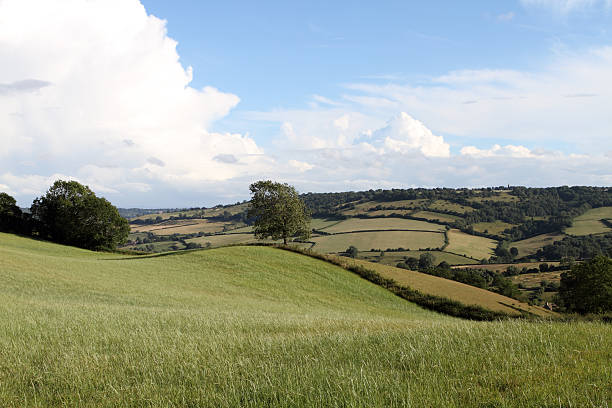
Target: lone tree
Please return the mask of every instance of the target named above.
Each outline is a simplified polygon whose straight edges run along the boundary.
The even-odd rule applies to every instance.
[[[126,241],[129,231],[128,221],[120,216],[116,208],[104,198],[97,197],[94,192],[87,187],[75,181],[64,181],[58,180],[49,189],[45,195],[34,200],[30,209],[40,236],[57,242],[94,250],[112,250]]]
[[[586,262],[573,265],[570,271],[561,274],[559,295],[567,311],[583,314],[588,313],[603,313],[612,311],[612,260],[603,256],[598,256]]]
[[[257,182],[250,185],[251,197],[248,216],[255,219],[254,224],[254,234],[259,239],[270,238],[274,240],[282,239],[285,246],[289,237],[298,237],[304,240],[310,238],[310,217],[309,213],[294,187],[287,184],[283,184],[267,180]]]

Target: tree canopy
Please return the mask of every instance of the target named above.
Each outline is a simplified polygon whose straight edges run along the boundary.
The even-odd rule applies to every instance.
[[[559,295],[567,311],[584,314],[589,313],[603,313],[612,311],[612,260],[603,256],[596,256],[595,258],[583,263],[575,264],[570,271],[561,274],[561,280],[560,284]]]
[[[61,243],[94,250],[113,250],[119,245],[125,242],[129,233],[129,225],[126,219],[122,218],[115,207],[105,199],[96,196],[94,192],[87,187],[75,181],[64,181],[58,180],[52,185],[44,196],[35,199],[31,207],[31,212],[36,224],[36,228],[41,237]]]
[[[259,239],[270,238],[274,240],[282,239],[285,245],[289,237],[297,237],[307,240],[310,236],[310,215],[295,188],[285,183],[274,182],[268,180],[255,182],[249,186],[252,196],[247,216],[254,218],[254,234]]]
[[[0,192],[0,231],[5,232],[20,232],[22,229],[22,211],[16,204],[16,200],[11,196],[4,192]]]

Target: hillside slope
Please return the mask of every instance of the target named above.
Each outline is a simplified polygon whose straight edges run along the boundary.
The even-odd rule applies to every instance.
[[[480,323],[463,321],[427,312],[333,265],[273,248],[241,247],[140,258],[103,253],[94,253],[0,233],[0,407],[55,406],[120,407],[203,406],[450,406],[605,406],[612,396],[609,386],[612,339],[611,326],[592,323],[534,323],[515,321]]]

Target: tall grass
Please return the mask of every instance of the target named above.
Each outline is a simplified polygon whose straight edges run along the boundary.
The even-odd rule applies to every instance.
[[[458,320],[426,311],[342,269],[318,260],[272,248],[238,247],[154,257],[129,257],[111,254],[97,254],[0,234],[0,407],[82,406],[87,407],[301,407],[325,406],[362,407],[386,406],[439,407],[607,407],[612,397],[612,326],[596,323],[537,323],[510,321],[481,323]]]

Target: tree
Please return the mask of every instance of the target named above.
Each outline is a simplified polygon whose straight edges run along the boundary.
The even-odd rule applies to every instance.
[[[0,232],[20,232],[22,229],[22,219],[23,215],[21,209],[16,205],[16,201],[13,197],[6,193],[2,192],[0,195]]]
[[[588,313],[603,313],[612,311],[612,259],[602,256],[597,256],[586,263],[574,264],[570,270],[561,274],[561,278],[559,291],[559,295],[567,311],[583,314]]]
[[[419,265],[418,265],[420,270],[426,270],[432,268],[434,265],[435,259],[434,255],[428,252],[424,253],[422,253],[419,258]]]
[[[97,197],[94,192],[87,187],[75,181],[66,181],[58,180],[49,189],[45,195],[34,200],[30,210],[36,223],[36,228],[41,237],[61,243],[94,250],[112,250],[126,241],[129,233],[129,226],[128,221],[120,216],[117,209],[105,199]]]
[[[284,244],[287,244],[287,239],[296,236],[303,240],[310,238],[310,217],[309,213],[294,187],[287,184],[283,184],[268,180],[255,182],[249,186],[252,196],[248,212],[248,216],[255,219],[254,224],[254,234],[259,239],[270,238],[274,240],[282,239]]]
[[[357,247],[350,245],[345,252],[347,255],[348,256],[352,258],[356,258],[358,254],[358,248],[355,248]]]

